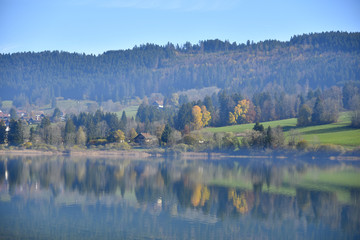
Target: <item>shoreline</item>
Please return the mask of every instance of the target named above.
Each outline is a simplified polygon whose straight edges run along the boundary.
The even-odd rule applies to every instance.
[[[6,150],[0,150],[0,156],[5,156],[9,155],[16,156],[65,156],[69,157],[73,156],[88,157],[121,157],[135,159],[165,158],[170,157],[174,159],[205,160],[213,160],[217,159],[219,160],[227,158],[236,159],[243,159],[247,158],[258,159],[288,159],[292,157],[303,157],[307,156],[313,159],[327,158],[328,160],[337,161],[360,161],[360,155],[346,155],[322,152],[269,152],[261,152],[248,151],[239,153],[209,152],[172,152],[174,151],[166,152],[157,152],[150,149],[148,151],[118,150],[107,151],[101,150],[76,150],[54,151],[49,151],[26,149],[20,150],[18,149]]]

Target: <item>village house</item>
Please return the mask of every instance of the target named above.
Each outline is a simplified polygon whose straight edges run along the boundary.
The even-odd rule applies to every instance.
[[[163,107],[163,101],[154,101],[152,105],[158,108],[159,109],[163,109],[164,105]]]
[[[138,134],[134,139],[134,142],[141,145],[146,145],[144,144],[148,145],[151,144],[156,143],[157,138],[155,137],[157,136],[154,136],[148,133],[142,133]]]

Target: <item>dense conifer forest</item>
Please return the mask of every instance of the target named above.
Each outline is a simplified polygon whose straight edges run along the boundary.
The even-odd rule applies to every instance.
[[[0,95],[3,100],[14,100],[21,103],[39,104],[48,104],[55,97],[96,100],[100,102],[108,100],[119,101],[137,96],[141,98],[152,93],[160,93],[168,97],[175,92],[189,89],[215,86],[222,89],[227,89],[229,93],[241,92],[251,98],[254,93],[277,89],[292,94],[297,94],[308,89],[325,89],[335,85],[342,86],[348,81],[360,81],[360,33],[333,32],[306,34],[292,37],[290,41],[284,42],[273,40],[268,40],[255,43],[249,41],[242,44],[232,43],[228,41],[214,40],[201,41],[197,44],[186,43],[182,46],[175,46],[169,42],[165,47],[152,44],[141,45],[128,50],[109,51],[97,56],[91,55],[55,51],[14,53],[15,54],[0,54]]]

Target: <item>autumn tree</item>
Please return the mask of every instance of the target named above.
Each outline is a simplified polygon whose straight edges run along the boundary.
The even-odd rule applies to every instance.
[[[200,129],[203,127],[208,125],[211,119],[211,114],[207,109],[205,105],[204,105],[200,107],[198,105],[194,105],[192,109],[192,119],[193,119],[191,123],[192,128],[196,130]]]
[[[110,133],[110,134],[107,138],[108,142],[116,142],[120,143],[124,142],[125,138],[125,136],[124,132],[119,129],[119,130],[114,131]]]
[[[203,126],[201,127],[204,127],[208,125],[211,119],[211,114],[207,109],[205,105],[204,104],[201,108],[202,114],[202,120]]]
[[[76,134],[76,144],[79,145],[85,145],[86,143],[86,134],[82,127],[80,126],[78,129],[77,133]]]
[[[201,109],[198,105],[195,105],[192,109],[192,115],[193,119],[192,124],[193,128],[197,130],[201,128],[203,126],[202,117],[203,115]]]
[[[238,101],[238,103],[235,107],[233,112],[229,112],[229,123],[232,124],[238,124],[247,122],[247,114],[249,109],[250,103],[250,101],[246,99],[242,99],[244,100]]]

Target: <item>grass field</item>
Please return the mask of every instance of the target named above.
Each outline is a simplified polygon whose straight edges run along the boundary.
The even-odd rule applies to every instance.
[[[2,107],[5,108],[11,108],[12,106],[12,101],[4,101],[6,100],[2,101]]]
[[[338,123],[304,127],[296,127],[297,119],[295,118],[275,121],[265,122],[262,123],[266,129],[268,126],[275,127],[279,125],[283,128],[285,135],[287,135],[291,129],[296,129],[300,133],[302,138],[310,143],[332,144],[339,145],[349,148],[354,148],[360,146],[360,129],[356,129],[349,127],[350,123],[350,114],[347,112],[345,112],[340,115]],[[201,131],[205,132],[217,133],[226,132],[241,133],[253,128],[254,124],[252,123],[250,124],[245,124],[214,128],[206,128]]]
[[[127,118],[130,118],[134,117],[134,120],[137,113],[138,107],[140,106],[130,106],[124,109],[124,110],[126,114]],[[118,112],[117,113],[119,118],[121,118],[122,114],[122,111]]]

